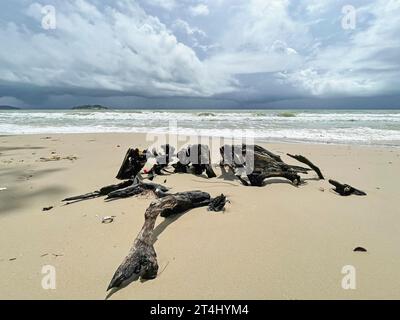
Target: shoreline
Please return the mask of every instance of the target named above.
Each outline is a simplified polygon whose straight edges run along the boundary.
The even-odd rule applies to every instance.
[[[210,213],[204,208],[198,208],[172,219],[159,218],[156,223],[156,249],[160,270],[156,280],[134,282],[112,295],[111,299],[372,299],[395,299],[400,297],[397,284],[400,274],[400,265],[398,244],[400,240],[400,218],[397,207],[400,155],[398,148],[304,144],[262,143],[261,145],[281,156],[286,163],[299,164],[287,157],[285,153],[302,154],[318,165],[326,177],[350,184],[367,192],[367,197],[341,197],[331,191],[327,180],[315,180],[315,174],[304,175],[305,185],[295,187],[283,179],[269,179],[264,187],[244,187],[239,182],[220,175],[219,168],[215,168],[218,177],[213,179],[187,174],[157,176],[154,181],[172,188],[173,192],[200,190],[208,192],[214,197],[224,192],[231,202],[223,213]],[[144,212],[154,197],[149,195],[108,202],[98,198],[65,206],[60,202],[63,198],[96,190],[100,187],[117,182],[115,177],[128,147],[146,148],[145,134],[67,134],[0,136],[0,187],[8,188],[0,193],[0,272],[4,275],[0,280],[0,299],[104,299],[107,295],[105,290],[115,270],[127,253],[144,220]],[[353,265],[357,271],[357,290],[345,290],[341,287],[342,267]],[[41,285],[43,277],[42,268],[47,265],[54,266],[57,273],[57,285],[55,290],[44,290]],[[101,224],[100,217],[115,215],[114,223]],[[55,154],[61,157],[56,161],[40,161]],[[367,253],[352,252],[358,246],[367,248]],[[41,208],[53,206],[52,210],[44,212]]]
[[[0,112],[0,131],[4,134],[85,134],[122,133],[133,134],[137,133],[172,134],[223,137],[246,136],[262,143],[302,143],[344,145],[389,146],[400,146],[400,110],[322,110],[318,109],[300,110],[281,109],[277,110],[204,110],[198,109],[181,110],[165,109],[165,111],[147,110],[79,111],[72,110],[68,111],[59,110],[42,111],[34,109],[29,111],[9,112]]]
[[[308,145],[332,146],[355,147],[378,148],[400,148],[400,144],[398,145],[384,144],[373,144],[353,143],[321,142],[307,141],[297,140],[299,141],[291,140],[268,140],[261,138],[254,138],[254,143],[265,144],[278,144],[299,145],[303,144]],[[72,135],[150,135],[159,136],[163,135],[167,136],[171,136],[190,137],[179,134],[173,133],[171,134],[167,132],[163,133],[149,131],[151,132],[88,132],[82,133],[78,132],[58,133],[28,133],[8,134],[0,133],[0,137],[36,136],[55,135],[67,135],[65,136]],[[200,135],[196,136],[190,135],[190,136],[203,138],[230,139],[235,139],[231,137],[219,136]],[[239,137],[238,139],[246,139],[245,137],[243,138]]]

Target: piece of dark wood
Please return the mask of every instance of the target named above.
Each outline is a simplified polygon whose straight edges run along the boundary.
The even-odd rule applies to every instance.
[[[357,252],[367,252],[367,249],[366,249],[362,247],[357,247],[352,251]]]
[[[127,152],[120,168],[116,177],[117,179],[121,180],[132,179],[137,176],[139,172],[143,169],[147,161],[147,150],[140,151],[138,148],[129,148]]]
[[[307,165],[316,172],[319,178],[319,179],[323,180],[325,179],[322,173],[319,168],[310,161],[305,157],[301,155],[292,155],[288,153],[287,154],[288,156],[297,160],[298,161]]]
[[[288,179],[295,185],[298,185],[302,182],[299,173],[306,174],[312,169],[295,166],[284,163],[279,156],[258,145],[225,145],[219,149],[222,157],[221,166],[227,166],[233,171],[235,175],[244,185],[259,186],[263,185],[265,179],[273,177],[282,177]],[[300,159],[304,161],[304,157]],[[242,177],[244,173],[246,177]],[[312,162],[308,161],[307,164]]]
[[[134,183],[134,182],[133,178],[132,180],[128,180],[120,183],[103,187],[99,190],[81,195],[71,197],[63,199],[62,201],[65,202],[72,202],[86,200],[108,195],[110,193],[117,190],[126,188],[130,186]]]
[[[107,291],[113,288],[119,288],[127,281],[141,277],[143,279],[153,279],[157,276],[158,268],[156,253],[153,246],[154,242],[153,233],[157,216],[168,217],[175,214],[183,213],[191,209],[203,206],[207,206],[210,202],[210,194],[199,191],[191,191],[166,195],[152,202],[145,212],[145,221],[141,230],[135,240],[128,254],[116,271],[107,289]]]
[[[125,188],[116,190],[111,192],[107,194],[106,200],[120,198],[125,198],[140,194],[141,194],[147,191],[151,191],[155,192],[157,189],[163,192],[167,192],[169,189],[166,187],[162,185],[154,183],[141,181],[143,180],[136,179],[135,183]]]
[[[141,194],[147,191],[151,191],[155,192],[157,188],[158,189],[166,193],[169,189],[163,185],[157,184],[150,182],[146,182],[140,179],[137,175],[134,179],[125,181],[118,184],[103,187],[99,190],[89,193],[77,196],[67,198],[61,201],[70,203],[85,200],[91,199],[103,196],[106,196],[106,200],[114,199],[119,198],[125,198],[140,194]]]
[[[335,187],[334,190],[336,192],[342,196],[349,196],[355,194],[353,195],[362,196],[366,196],[367,194],[363,191],[357,189],[347,184],[343,184],[334,180],[331,180],[330,178],[329,183],[331,184]]]
[[[208,211],[212,211],[217,212],[226,210],[224,208],[226,203],[230,201],[228,200],[227,200],[225,195],[224,194],[220,194],[222,195],[216,197],[212,199],[211,200],[208,207]]]

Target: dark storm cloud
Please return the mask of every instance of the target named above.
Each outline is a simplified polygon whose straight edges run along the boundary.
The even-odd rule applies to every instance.
[[[311,0],[304,3],[286,0],[184,0],[157,0],[119,1],[79,0],[63,1],[59,0],[35,1],[19,0],[2,2],[0,14],[0,104],[11,101],[24,106],[45,107],[65,107],[73,103],[107,102],[124,107],[142,107],[168,106],[209,107],[218,106],[247,107],[253,105],[279,106],[276,101],[318,101],[344,101],[350,97],[367,98],[373,96],[393,104],[392,97],[400,94],[396,81],[400,75],[400,19],[400,1],[353,1],[353,6],[357,9],[355,29],[346,30],[342,28],[343,8],[347,1],[323,1]],[[42,29],[45,5],[53,5],[56,11],[56,30]]]

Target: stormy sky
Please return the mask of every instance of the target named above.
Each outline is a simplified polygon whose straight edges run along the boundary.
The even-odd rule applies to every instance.
[[[97,103],[118,107],[206,107],[242,108],[265,107],[375,107],[379,108],[400,107],[400,0],[311,0],[305,1],[285,0],[46,0],[39,2],[23,0],[2,0],[0,6],[0,105],[43,108],[67,107],[80,104]]]

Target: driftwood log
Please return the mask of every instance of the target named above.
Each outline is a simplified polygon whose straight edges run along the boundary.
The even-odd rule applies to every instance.
[[[145,212],[145,221],[141,230],[135,240],[128,254],[116,271],[107,289],[107,291],[113,288],[118,288],[123,285],[125,281],[133,280],[140,277],[143,279],[153,279],[157,276],[158,266],[156,255],[153,244],[154,243],[153,232],[156,220],[158,216],[164,217],[168,217],[175,214],[183,213],[191,209],[209,205],[211,200],[209,193],[198,191],[187,192],[164,195],[160,198],[152,202]]]
[[[312,169],[287,164],[283,162],[280,156],[273,153],[260,146],[254,145],[244,145],[225,145],[220,148],[220,152],[222,157],[221,166],[228,166],[240,181],[245,185],[262,186],[265,179],[273,177],[282,177],[288,179],[295,185],[299,185],[301,181],[299,174],[306,174]],[[303,156],[296,156],[288,155],[295,159],[310,166],[318,175],[320,179],[324,178],[319,168],[316,166]],[[242,176],[245,175],[248,181]]]
[[[359,190],[347,184],[342,184],[334,180],[329,180],[330,185],[331,184],[335,187],[334,190],[336,192],[342,196],[348,196],[353,195],[364,196],[368,195],[363,191]]]

